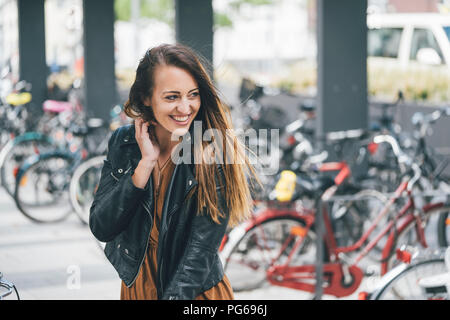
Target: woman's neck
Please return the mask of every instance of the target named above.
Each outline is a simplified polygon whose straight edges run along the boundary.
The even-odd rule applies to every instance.
[[[160,156],[166,156],[166,155],[171,153],[173,148],[178,144],[178,141],[171,141],[171,139],[172,133],[164,128],[160,125],[157,125],[155,129],[155,133],[159,143],[160,152]]]

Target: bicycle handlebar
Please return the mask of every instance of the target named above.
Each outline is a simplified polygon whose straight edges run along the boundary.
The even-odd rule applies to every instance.
[[[392,149],[394,153],[397,158],[400,165],[409,167],[413,170],[414,174],[408,183],[407,189],[410,191],[414,185],[419,179],[422,173],[419,165],[412,160],[412,158],[402,151],[397,141],[393,136],[387,135],[378,135],[374,137],[374,142],[378,144],[379,143],[385,142],[391,145]],[[405,172],[404,168],[402,168]]]
[[[432,112],[428,114],[424,114],[421,112],[416,112],[412,117],[411,121],[414,126],[418,128],[421,137],[425,136],[429,125],[433,124],[443,116],[450,116],[450,107],[443,107],[439,109]]]
[[[412,162],[411,158],[404,153],[401,149],[398,142],[393,136],[385,134],[381,135],[378,135],[373,138],[373,141],[378,144],[385,142],[391,145],[393,151],[399,162],[400,163],[404,164],[408,164],[412,163]]]

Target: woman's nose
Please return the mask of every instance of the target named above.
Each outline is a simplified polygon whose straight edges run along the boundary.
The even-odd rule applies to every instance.
[[[183,114],[187,114],[190,113],[191,109],[190,107],[190,103],[188,99],[182,99],[177,109],[178,109],[179,112]]]

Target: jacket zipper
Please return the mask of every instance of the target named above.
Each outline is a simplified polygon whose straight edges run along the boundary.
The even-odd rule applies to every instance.
[[[146,241],[146,246],[144,254],[139,265],[138,271],[135,276],[131,283],[126,287],[130,288],[133,284],[137,278],[137,277],[139,274],[139,270],[141,267],[146,255],[148,248],[148,242],[150,241]],[[151,217],[151,210],[147,207],[145,202],[143,200],[142,205],[145,210],[146,210],[150,217]],[[147,238],[148,239],[150,235],[152,229],[153,223],[153,218],[152,218],[150,227]],[[111,175],[115,180],[119,181],[119,180],[111,171]],[[125,174],[133,167],[131,166],[123,173]]]
[[[163,237],[162,242],[163,244],[166,238],[167,232],[166,232],[169,228],[170,223],[174,212],[181,206],[177,205],[172,208],[172,209],[167,215],[167,221],[166,226],[167,224],[167,229],[164,234],[164,239]],[[162,269],[164,260],[162,253],[161,255],[161,260],[160,265],[158,269],[158,273],[159,275],[158,279],[159,281],[158,285],[160,289],[161,293],[161,297],[163,293],[162,284],[162,272],[160,272],[160,269]],[[182,203],[184,203],[187,195],[193,187],[197,184],[193,184],[185,193],[184,198]]]
[[[149,238],[151,233],[154,222],[154,218],[152,216],[150,208],[149,209],[144,201],[142,203],[143,208],[146,210],[150,217],[152,217],[152,222],[149,229],[147,236],[146,246],[144,254],[139,265],[138,271],[136,274],[136,275],[133,280],[128,287],[128,288],[131,287],[137,278],[139,274],[139,271],[141,267],[146,255],[147,255],[148,246],[149,242]],[[153,201],[156,206],[156,204],[157,199],[159,192],[159,186],[160,188],[159,184],[158,187],[156,190],[156,199]],[[153,181],[149,182],[153,185]],[[151,176],[150,179],[152,179]]]
[[[111,173],[110,173],[113,178],[117,181],[120,181],[120,179],[116,177],[113,173],[112,171]],[[132,167],[131,165],[124,173],[124,174],[128,173],[128,172]]]
[[[149,215],[151,216],[151,211],[146,202],[144,202],[143,200],[142,205]]]

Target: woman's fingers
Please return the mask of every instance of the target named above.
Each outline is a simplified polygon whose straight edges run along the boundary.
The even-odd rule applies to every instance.
[[[150,120],[149,123],[150,125],[154,126],[158,125],[156,124],[158,123],[152,120]]]
[[[135,119],[135,124],[136,140],[137,140],[139,144],[141,144],[146,141],[148,141],[153,145],[158,143],[156,136],[154,131],[156,123],[153,121],[146,122],[141,118],[137,118],[139,119]]]
[[[149,126],[147,122],[143,122],[142,125],[141,132],[143,140],[144,139],[149,138],[148,130],[148,126]]]
[[[134,120],[135,126],[135,134],[136,140],[140,149],[142,157],[145,157],[149,159],[156,159],[159,154],[159,146],[154,130],[154,126],[145,121],[141,118]]]
[[[158,143],[155,133],[155,126],[151,123],[149,124],[147,124],[147,131],[151,140],[153,144]]]
[[[141,126],[142,120],[139,118],[134,120],[135,126],[135,137],[137,141],[140,136],[141,134]]]
[[[148,138],[148,124],[141,118],[135,120],[136,136],[136,140],[142,141],[140,140],[144,139]]]

